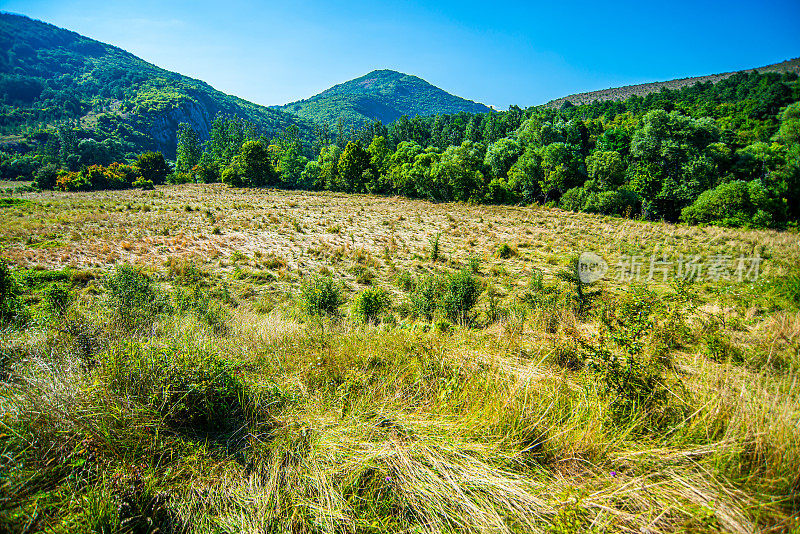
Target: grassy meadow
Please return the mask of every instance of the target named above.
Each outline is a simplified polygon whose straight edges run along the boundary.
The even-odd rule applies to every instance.
[[[121,191],[22,193],[0,204],[0,410],[0,532],[336,532],[492,532],[515,533],[800,532],[800,247],[797,233],[681,226],[569,212],[548,208],[432,203],[401,198],[192,185]],[[673,259],[701,256],[706,264],[700,280],[647,279],[653,254]],[[758,278],[739,281],[732,269],[707,277],[711,258],[760,257]],[[606,278],[589,286],[579,281],[574,263],[585,250],[600,254],[611,267]],[[641,281],[617,280],[618,265],[634,256],[642,259]]]

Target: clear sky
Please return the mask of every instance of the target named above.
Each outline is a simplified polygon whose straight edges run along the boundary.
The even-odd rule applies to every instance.
[[[386,68],[416,75],[454,94],[504,109],[511,104],[530,106],[573,93],[630,84],[731,71],[768,64],[800,56],[800,0],[729,1],[615,2],[552,0],[548,2],[462,1],[365,1],[329,2],[307,1],[261,2],[238,0],[192,1],[0,0],[0,9],[27,15],[121,47],[161,67],[204,80],[220,90],[266,105],[281,104],[306,97],[375,69]]]

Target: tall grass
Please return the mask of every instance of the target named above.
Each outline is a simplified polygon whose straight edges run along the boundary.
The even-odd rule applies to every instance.
[[[226,309],[224,337],[198,311],[219,300],[190,272],[173,288],[138,270],[112,274],[103,294],[53,292],[32,307],[36,313],[61,313],[58,319],[0,337],[3,372],[0,384],[0,465],[6,474],[0,489],[0,522],[7,531],[94,532],[714,532],[792,532],[800,509],[800,445],[797,340],[800,336],[796,311],[786,309],[760,320],[754,328],[736,329],[728,321],[715,327],[743,357],[715,359],[707,352],[709,325],[688,293],[664,288],[636,288],[606,292],[578,314],[572,283],[536,273],[509,314],[519,317],[518,324],[480,326],[474,318],[483,283],[469,270],[409,278],[410,297],[421,318],[448,317],[464,326],[446,331],[423,328],[412,319],[378,324],[389,294],[372,287],[353,299],[353,318],[325,322],[324,343],[288,298],[265,313],[254,313],[248,306]],[[309,313],[339,314],[345,290],[331,277],[311,279],[299,294]],[[149,327],[119,328],[122,300],[148,310]],[[68,325],[80,318],[83,330],[97,336],[89,366]],[[149,307],[153,298],[176,306]]]

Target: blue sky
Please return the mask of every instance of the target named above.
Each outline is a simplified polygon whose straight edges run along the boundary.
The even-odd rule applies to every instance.
[[[454,94],[504,109],[511,104],[530,106],[572,93],[630,84],[723,72],[774,63],[800,55],[800,0],[749,2],[675,1],[655,4],[645,1],[613,3],[592,1],[508,2],[435,1],[259,2],[236,0],[164,2],[145,0],[135,2],[80,0],[0,0],[0,9],[30,16],[123,48],[159,66],[206,81],[218,89],[264,105],[280,104],[310,96],[333,85],[383,67],[416,75]]]

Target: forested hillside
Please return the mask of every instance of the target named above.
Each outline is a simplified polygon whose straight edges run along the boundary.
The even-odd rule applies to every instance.
[[[227,150],[238,157],[218,158],[206,151],[203,157],[219,166],[222,179],[235,186],[261,184],[292,188],[324,189],[357,193],[395,194],[432,200],[517,204],[542,203],[570,210],[675,222],[782,228],[796,223],[800,215],[800,87],[796,73],[741,73],[724,80],[630,98],[622,102],[607,101],[581,106],[513,108],[503,113],[441,115],[409,119],[404,116],[387,127],[377,121],[345,136],[324,135],[315,141],[316,152],[308,158],[301,155],[299,142],[286,142],[259,147],[251,143]],[[202,147],[179,142],[179,152],[196,154],[192,164],[201,162]]]
[[[125,51],[48,24],[17,15],[0,13],[0,133],[4,142],[27,145],[29,149],[38,143],[47,144],[49,137],[45,130],[67,125],[76,134],[76,143],[85,145],[83,152],[102,152],[98,158],[84,158],[86,163],[119,160],[129,153],[138,153],[144,150],[160,150],[170,157],[174,155],[176,133],[180,123],[187,123],[204,137],[208,136],[213,119],[219,114],[245,119],[261,133],[272,135],[292,125],[298,126],[302,136],[311,131],[309,124],[301,118],[243,100],[216,90],[204,82],[156,67]]]
[[[384,123],[389,123],[405,115],[410,117],[463,112],[474,113],[490,112],[490,107],[452,95],[418,77],[390,70],[375,70],[363,76],[335,86],[307,99],[290,103],[279,108],[314,121],[320,124],[326,124],[333,127],[341,123],[347,128],[378,120]]]

